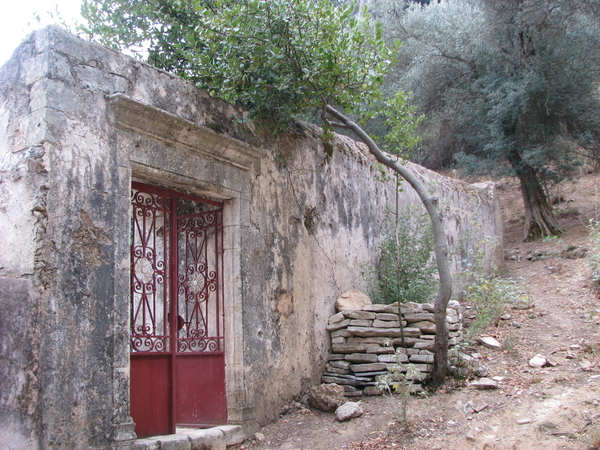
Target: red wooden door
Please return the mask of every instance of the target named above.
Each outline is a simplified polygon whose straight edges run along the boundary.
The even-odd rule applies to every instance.
[[[132,191],[131,309],[131,414],[136,424],[136,434],[140,437],[174,433],[176,425],[195,426],[199,427],[226,424],[223,293],[221,281],[223,244],[222,235],[222,204],[133,182]]]

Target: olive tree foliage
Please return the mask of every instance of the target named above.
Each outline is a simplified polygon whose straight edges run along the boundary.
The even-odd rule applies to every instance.
[[[300,114],[317,107],[329,133],[333,128],[349,130],[365,143],[378,161],[396,172],[416,190],[427,210],[433,224],[436,260],[440,281],[435,304],[435,314],[438,333],[435,346],[436,358],[434,384],[442,384],[446,373],[448,336],[446,322],[446,307],[451,295],[452,283],[447,261],[446,240],[436,198],[432,198],[426,187],[406,166],[401,156],[414,141],[414,127],[411,108],[407,105],[405,93],[399,92],[388,104],[390,126],[392,130],[393,153],[385,153],[357,123],[347,115],[361,105],[368,105],[383,100],[380,88],[395,51],[384,42],[379,26],[371,29],[366,11],[359,15],[354,4],[336,6],[328,0],[84,0],[82,14],[88,23],[83,29],[91,38],[118,49],[148,50],[148,61],[192,81],[209,92],[246,108],[256,122],[269,126],[275,132],[282,130]]]
[[[600,156],[600,104],[598,85],[600,70],[600,18],[597,2],[589,0],[441,0],[425,6],[413,5],[407,8],[403,0],[390,0],[384,4],[378,0],[372,5],[375,15],[383,20],[386,37],[404,41],[398,63],[391,71],[387,89],[393,91],[401,87],[412,92],[414,104],[428,117],[422,122],[423,140],[421,146],[424,164],[449,163],[454,157],[467,174],[511,175],[519,178],[525,209],[525,239],[532,239],[562,233],[548,200],[548,186],[572,175],[584,155],[596,159]]]

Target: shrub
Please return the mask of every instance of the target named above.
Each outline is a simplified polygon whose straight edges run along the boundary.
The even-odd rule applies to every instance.
[[[435,261],[433,255],[434,244],[432,228],[427,215],[423,214],[416,216],[416,221],[411,207],[407,207],[404,211],[397,215],[394,235],[384,238],[380,245],[380,258],[376,269],[369,272],[372,278],[370,294],[374,303],[414,302],[421,303],[430,301],[435,292],[437,283],[434,277],[436,270]]]
[[[498,276],[495,272],[494,267],[486,268],[484,262],[484,254],[486,245],[490,243],[490,238],[486,237],[481,241],[481,245],[475,245],[471,251],[470,257],[463,260],[467,268],[460,276],[465,281],[461,289],[462,298],[471,304],[476,317],[465,332],[465,342],[470,342],[490,325],[498,323],[503,313],[510,309],[526,309],[532,307],[532,300],[525,290],[520,280],[508,277]]]

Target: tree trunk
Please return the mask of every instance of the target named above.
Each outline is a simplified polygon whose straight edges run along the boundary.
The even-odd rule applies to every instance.
[[[452,279],[448,265],[446,237],[438,207],[438,199],[430,195],[427,189],[417,177],[395,158],[394,159],[384,153],[363,129],[330,105],[325,105],[325,111],[341,122],[337,123],[328,122],[331,126],[352,130],[360,140],[364,142],[378,161],[396,172],[414,188],[425,207],[432,223],[434,236],[436,261],[439,277],[439,284],[434,306],[434,315],[436,327],[436,337],[434,347],[434,356],[435,360],[432,381],[434,388],[444,384],[448,365],[448,332],[446,316],[447,306],[452,293]]]
[[[549,203],[545,193],[539,181],[536,169],[528,164],[523,162],[521,157],[515,149],[508,155],[508,160],[515,171],[517,177],[519,178],[524,205],[525,217],[524,241],[531,241],[539,239],[548,236],[560,236],[563,231],[560,227]]]

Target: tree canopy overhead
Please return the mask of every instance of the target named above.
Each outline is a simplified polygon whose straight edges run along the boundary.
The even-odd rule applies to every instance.
[[[335,6],[328,0],[291,1],[283,0],[84,0],[83,14],[89,22],[85,30],[90,37],[115,48],[148,48],[148,60],[153,64],[190,80],[211,93],[247,108],[257,120],[265,119],[278,126],[286,125],[296,115],[312,108],[321,108],[324,100],[348,111],[359,105],[381,98],[379,89],[392,58],[392,50],[383,40],[379,29],[371,30],[367,21],[355,18],[353,5]]]
[[[473,174],[513,175],[520,180],[526,215],[525,238],[560,234],[560,227],[553,214],[547,198],[546,186],[572,174],[583,154],[597,158],[599,154],[600,122],[600,101],[598,89],[600,70],[600,17],[597,2],[590,0],[441,0],[426,6],[414,5],[405,10],[405,0],[391,0],[374,4],[389,36],[403,40],[399,65],[393,68],[392,90],[400,86],[413,92],[413,100],[427,117],[423,122],[425,160],[432,164],[432,154],[446,164],[456,156],[460,167]]]

